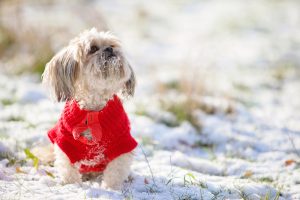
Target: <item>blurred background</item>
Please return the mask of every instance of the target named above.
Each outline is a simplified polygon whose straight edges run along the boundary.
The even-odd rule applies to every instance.
[[[189,114],[195,107],[199,107],[206,112],[214,112],[214,105],[203,105],[203,99],[199,101],[199,96],[218,97],[216,104],[224,104],[220,99],[225,99],[225,113],[232,111],[231,102],[235,101],[249,107],[265,102],[273,103],[280,98],[277,94],[289,96],[289,109],[299,108],[298,84],[300,55],[300,21],[299,2],[290,0],[240,1],[236,0],[222,1],[189,0],[145,1],[100,1],[92,0],[84,1],[26,0],[1,0],[0,5],[0,69],[2,73],[15,76],[33,74],[37,77],[41,75],[45,65],[59,49],[68,44],[69,40],[84,30],[94,27],[105,31],[109,30],[120,38],[137,74],[138,81],[137,100],[141,97],[138,112],[145,114],[144,105],[159,99],[161,107],[178,115],[177,118],[194,118]],[[283,90],[287,79],[293,85],[291,91]],[[178,94],[183,98],[180,102],[169,102]],[[163,101],[169,96],[167,105]],[[145,98],[144,93],[152,97]]]
[[[269,173],[270,179],[261,179],[271,185],[281,184],[294,194],[300,195],[296,185],[300,183],[299,159],[300,128],[300,0],[256,0],[248,1],[238,0],[216,1],[204,0],[141,0],[126,1],[122,0],[76,0],[72,1],[62,0],[0,0],[0,120],[0,134],[2,138],[14,137],[22,148],[46,140],[46,136],[40,137],[57,119],[62,105],[58,108],[47,101],[46,91],[40,87],[40,77],[47,62],[74,37],[84,30],[95,27],[99,30],[110,31],[121,40],[127,55],[136,73],[138,83],[135,98],[125,105],[132,120],[134,134],[145,148],[148,156],[155,156],[155,150],[181,151],[185,154],[215,161],[232,158],[258,162],[257,166],[252,168],[250,174],[243,167],[227,170],[225,174],[257,180]],[[282,172],[282,164],[289,160],[288,165],[295,163],[290,171]],[[275,166],[274,161],[281,167],[270,172],[268,166]],[[17,112],[20,107],[24,108],[24,115]],[[23,134],[24,126],[30,135]],[[257,170],[262,164],[266,170]],[[288,177],[299,177],[295,181]],[[34,120],[38,114],[39,121]],[[189,167],[176,163],[182,167]],[[197,171],[211,173],[204,170]]]

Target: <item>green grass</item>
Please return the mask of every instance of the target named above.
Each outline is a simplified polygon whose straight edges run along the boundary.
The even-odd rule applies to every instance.
[[[29,159],[33,161],[33,167],[34,165],[35,169],[38,169],[39,164],[39,160],[27,147],[25,150],[24,148],[24,152],[26,156],[26,159]]]
[[[12,166],[21,166],[25,165],[26,161],[27,160],[21,159],[20,159],[12,153],[10,152],[0,152],[0,160],[5,159],[9,160],[8,161],[8,163],[6,165],[7,167]]]
[[[191,123],[196,129],[199,133],[200,131],[201,133],[202,127],[198,119],[195,115],[194,112],[197,108],[197,105],[193,102],[189,100],[186,101],[173,103],[174,102],[170,102],[162,101],[162,109],[163,109],[173,114],[176,118],[176,122],[173,124],[171,125],[175,126],[180,124],[185,121],[187,121]]]
[[[268,177],[262,177],[258,179],[260,182],[272,183],[274,180],[272,178]]]
[[[16,101],[16,100],[12,98],[10,99],[1,99],[0,101],[2,105],[7,106],[14,104]]]
[[[10,116],[7,120],[7,121],[12,122],[16,122],[25,121],[24,117],[20,116]]]
[[[278,200],[280,196],[280,191],[277,191],[275,196],[276,197],[272,198],[269,190],[265,195],[260,197],[260,200]]]
[[[240,83],[235,83],[233,84],[234,88],[235,88],[240,91],[243,92],[250,92],[251,90],[252,89],[248,86],[244,84]]]
[[[230,105],[225,108],[220,108],[212,104],[203,101],[203,97],[209,94],[206,90],[202,79],[198,79],[204,75],[197,72],[196,73],[189,76],[189,77],[178,80],[171,81],[166,83],[160,83],[156,86],[158,91],[161,95],[160,104],[161,109],[171,113],[175,116],[176,122],[169,123],[165,122],[168,126],[179,126],[182,122],[187,121],[196,128],[196,130],[200,133],[202,129],[201,123],[196,115],[196,111],[201,111],[209,115],[214,115],[219,111],[224,115],[231,114],[234,112],[234,108]],[[177,96],[182,98],[169,100],[171,99],[164,98],[170,91],[178,94]],[[194,75],[197,74],[197,76]]]
[[[197,141],[194,145],[193,147],[199,147],[209,150],[213,149],[215,145],[213,144],[203,143],[203,141]]]
[[[138,106],[138,107],[135,112],[136,115],[145,116],[150,118],[156,121],[156,122],[164,124],[169,127],[175,127],[180,125],[181,121],[180,120],[179,122],[177,118],[174,122],[174,120],[171,120],[163,118],[155,118],[149,114],[145,107],[143,106]]]
[[[291,76],[298,76],[300,72],[299,68],[298,68],[297,64],[295,64],[291,62],[286,62],[274,67],[271,70],[271,76],[276,79],[276,80],[281,82],[282,81]]]
[[[203,182],[197,179],[193,173],[189,172],[185,174],[183,178],[183,183],[185,187],[194,186],[196,186],[202,189],[206,189],[208,188],[206,184]]]

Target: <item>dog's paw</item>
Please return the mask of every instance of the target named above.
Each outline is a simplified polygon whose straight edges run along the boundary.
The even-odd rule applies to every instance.
[[[77,176],[64,176],[66,177],[62,177],[60,182],[62,185],[73,184],[78,183],[82,183],[82,180],[80,176],[79,177]]]
[[[60,183],[62,185],[74,184],[78,184],[82,183],[82,181],[78,181],[68,180],[61,180]]]
[[[121,190],[122,188],[122,184],[119,183],[109,184],[103,181],[101,185],[101,188],[108,190]]]

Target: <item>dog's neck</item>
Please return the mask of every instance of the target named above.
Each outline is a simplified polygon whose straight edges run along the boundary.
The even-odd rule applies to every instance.
[[[89,110],[94,111],[98,111],[102,109],[106,104],[107,102],[111,97],[112,96],[103,97],[105,96],[100,94],[96,95],[92,95],[90,96],[89,97],[88,92],[85,97],[80,98],[76,98],[77,101],[81,109]]]
[[[90,81],[81,82],[80,84],[76,84],[75,88],[75,93],[74,97],[75,99],[78,103],[81,109],[96,111],[98,111],[102,109],[106,104],[113,96],[113,95],[117,93],[118,89],[116,85],[113,83],[109,84],[110,87],[106,86],[105,88],[103,84],[95,82],[94,83],[89,80]]]

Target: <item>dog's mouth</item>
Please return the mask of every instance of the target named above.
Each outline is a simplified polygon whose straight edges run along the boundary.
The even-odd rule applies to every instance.
[[[106,56],[104,62],[104,66],[107,67],[114,65],[115,65],[118,60],[117,56],[114,54],[112,55]]]
[[[105,56],[105,65],[106,65],[110,62],[111,62],[115,59],[117,59],[117,56],[114,54],[112,54],[108,56]]]
[[[105,59],[108,60],[112,59],[117,57],[115,53],[113,53],[108,55],[107,55]]]
[[[100,68],[101,77],[105,79],[105,80],[118,79],[122,78],[123,77],[125,73],[123,65],[121,58],[115,54],[108,56],[104,59],[102,60],[102,64],[100,64]]]

